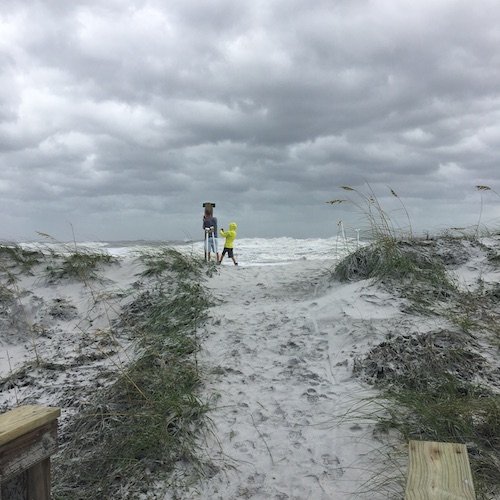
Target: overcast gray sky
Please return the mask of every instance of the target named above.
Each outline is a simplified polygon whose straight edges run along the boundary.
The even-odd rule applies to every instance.
[[[393,189],[407,208],[414,231],[476,224],[480,218],[492,228],[500,216],[499,179],[500,135],[500,0],[313,0],[5,0],[0,3],[0,175],[1,210],[0,239],[34,239],[38,230],[65,241],[75,236],[81,240],[154,239],[201,239],[202,202],[214,200],[220,227],[234,220],[239,224],[239,237],[272,236],[313,237],[336,236],[340,219],[350,231],[361,225],[359,212],[347,205],[326,205],[329,200],[347,196],[338,186],[347,185],[367,194],[370,187],[398,225],[407,222],[389,188]],[[487,185],[495,191],[478,192],[475,185]]]

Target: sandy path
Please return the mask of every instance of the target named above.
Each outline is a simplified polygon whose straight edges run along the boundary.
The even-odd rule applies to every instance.
[[[303,499],[364,498],[364,483],[374,468],[374,449],[379,445],[372,438],[372,424],[355,416],[353,406],[370,392],[351,376],[354,354],[364,351],[375,340],[377,316],[387,318],[399,313],[391,298],[363,292],[363,284],[347,285],[332,284],[327,275],[333,263],[301,261],[286,266],[246,267],[222,266],[220,274],[211,278],[207,285],[219,304],[210,311],[211,318],[203,331],[203,350],[198,359],[207,379],[206,392],[218,394],[217,408],[211,415],[214,425],[215,439],[207,441],[207,454],[221,469],[195,493],[191,492],[193,498]],[[376,498],[372,492],[365,497]]]

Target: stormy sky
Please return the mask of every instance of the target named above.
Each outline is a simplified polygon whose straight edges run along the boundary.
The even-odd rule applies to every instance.
[[[82,0],[6,0],[0,3],[0,240],[37,239],[39,231],[61,240],[107,240],[132,239],[201,239],[202,202],[213,200],[220,227],[237,221],[239,237],[276,236],[309,237],[336,236],[341,219],[349,233],[366,223],[362,196],[374,195],[395,225],[430,232],[482,223],[493,229],[500,219],[499,173],[500,145],[500,0],[397,0]],[[326,201],[345,198],[355,202],[330,206]],[[360,192],[341,190],[344,185]]]

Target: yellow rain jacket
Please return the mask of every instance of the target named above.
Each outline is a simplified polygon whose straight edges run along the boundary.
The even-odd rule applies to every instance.
[[[228,231],[220,230],[220,234],[221,236],[226,238],[224,245],[224,248],[233,248],[233,244],[237,234],[236,232],[237,224],[233,222],[231,222],[229,226],[229,230]]]

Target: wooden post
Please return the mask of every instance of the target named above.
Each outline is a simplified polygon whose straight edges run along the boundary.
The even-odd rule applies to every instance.
[[[52,407],[22,406],[0,415],[0,500],[50,500],[51,496],[50,456],[57,450],[57,419],[60,415],[60,409]]]
[[[405,495],[405,500],[472,500],[476,499],[470,465],[468,458],[466,445],[461,444],[418,441],[409,441],[409,459],[408,474]]]

